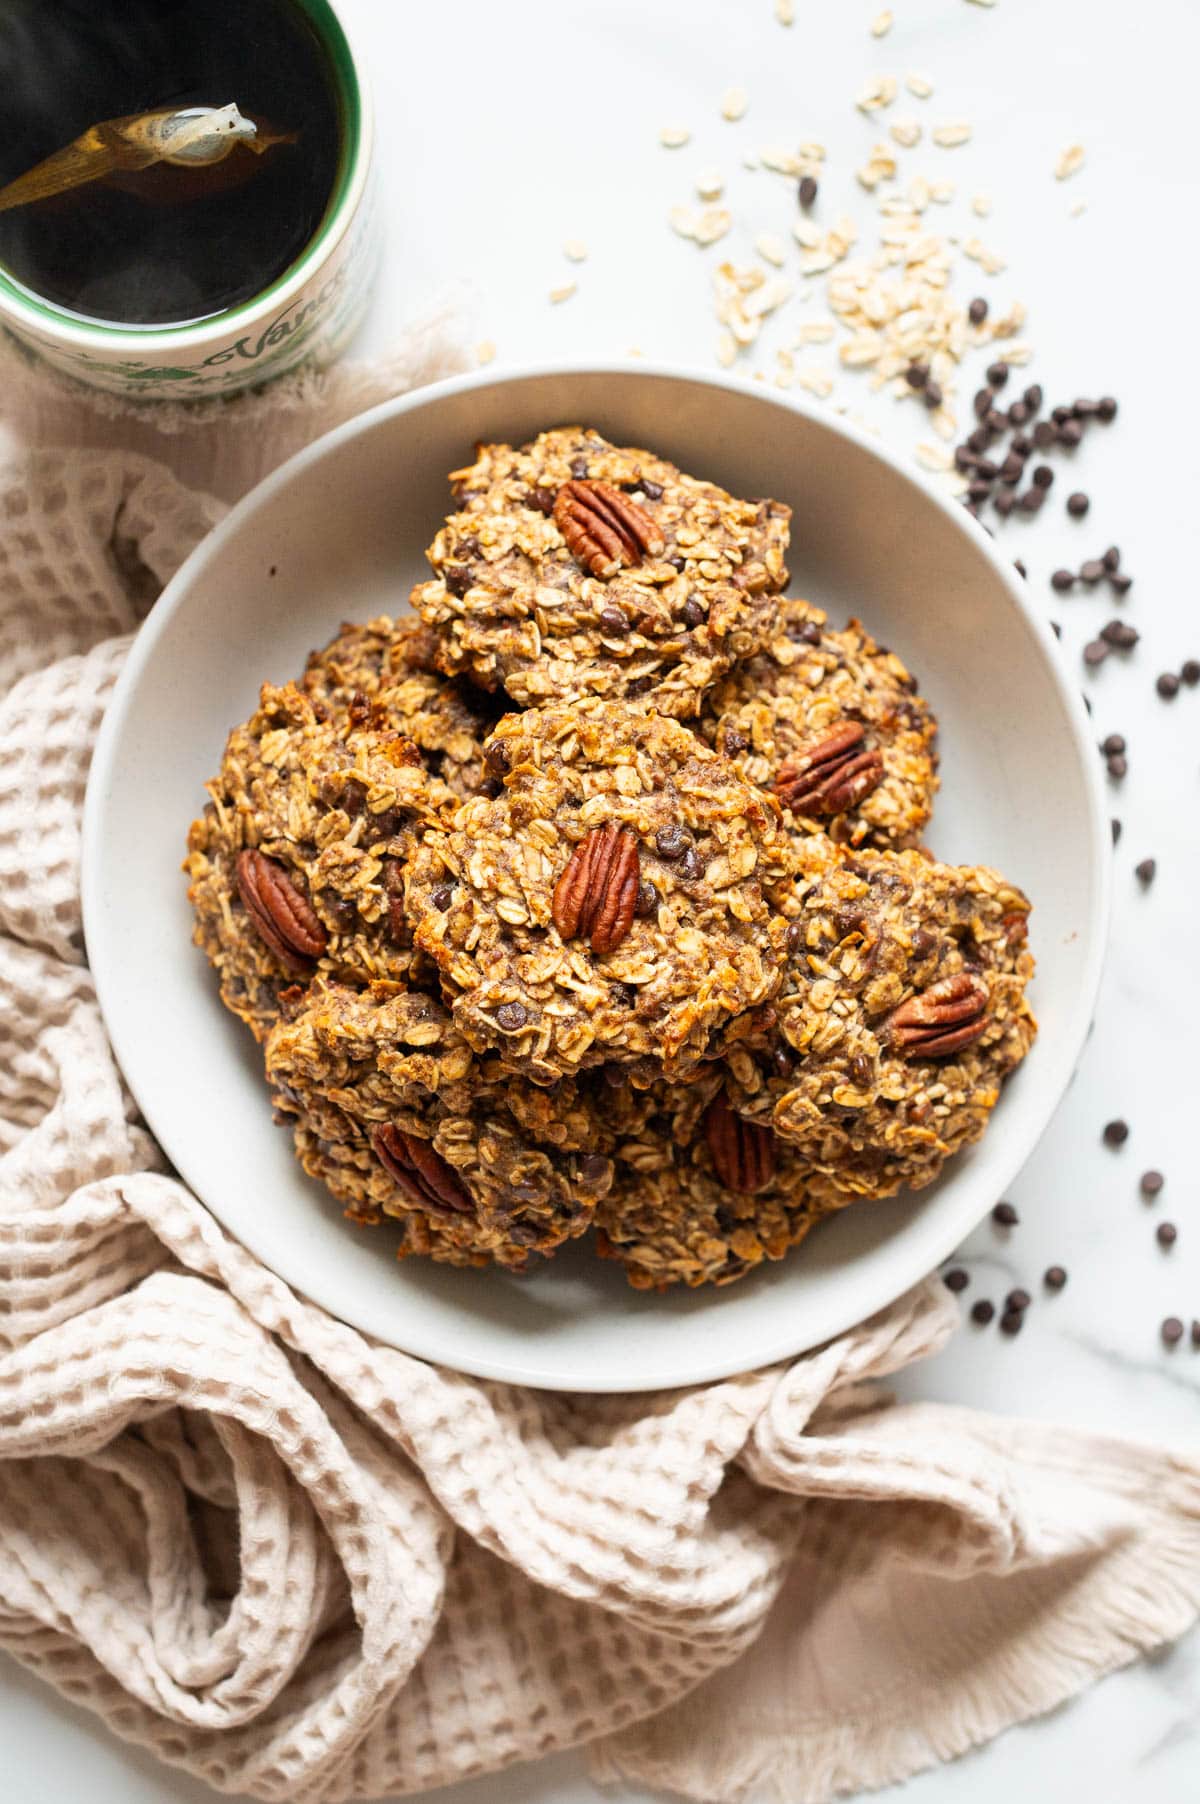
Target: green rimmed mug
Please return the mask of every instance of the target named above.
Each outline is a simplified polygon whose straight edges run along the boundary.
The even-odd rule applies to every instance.
[[[337,356],[360,321],[378,266],[379,224],[373,177],[374,125],[372,102],[362,63],[329,0],[289,0],[307,18],[328,56],[340,106],[342,148],[333,188],[321,225],[295,262],[250,300],[199,322],[182,325],[144,326],[85,320],[11,281],[0,265],[0,325],[40,359],[70,377],[128,400],[194,400],[223,395],[276,378],[303,362],[327,363]]]

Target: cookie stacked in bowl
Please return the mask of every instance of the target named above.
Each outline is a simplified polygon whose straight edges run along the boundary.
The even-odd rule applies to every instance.
[[[728,1282],[794,1246],[824,1213],[933,1181],[947,1158],[982,1133],[1003,1081],[1032,1044],[1025,898],[993,870],[940,865],[920,845],[936,794],[936,723],[898,657],[786,593],[789,511],[775,501],[739,499],[651,454],[569,427],[520,448],[490,444],[451,478],[456,505],[429,549],[432,576],[412,593],[412,616],[346,627],[294,683],[264,687],[257,712],[231,736],[187,856],[198,942],[216,969],[223,999],[263,1044],[271,1095],[304,1164],[360,1223],[398,1222],[402,1253],[519,1271],[594,1227],[591,1244],[641,1288]]]

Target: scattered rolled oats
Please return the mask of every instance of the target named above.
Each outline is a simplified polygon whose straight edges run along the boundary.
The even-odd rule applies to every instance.
[[[560,304],[572,298],[577,291],[578,284],[573,280],[553,288],[549,292],[549,299],[552,304]]]
[[[710,169],[701,172],[696,182],[696,192],[700,199],[711,202],[720,198],[724,189],[724,182],[719,172]]]
[[[991,7],[995,5],[995,0],[971,0],[971,3],[984,7]]]
[[[972,128],[968,121],[951,121],[934,128],[931,135],[934,143],[940,147],[947,148],[958,147],[970,141],[972,134]]]
[[[723,95],[720,108],[722,117],[729,122],[737,122],[745,115],[748,105],[748,93],[743,87],[734,86],[728,89]]]
[[[476,362],[481,366],[488,364],[495,358],[497,348],[493,340],[482,340],[475,347]]]
[[[577,239],[569,239],[563,243],[563,255],[572,262],[581,262],[587,259],[588,253],[588,247],[584,241]]]
[[[992,210],[992,200],[990,195],[981,191],[972,196],[971,204],[973,213],[978,217],[988,217]]]
[[[1087,211],[1087,203],[1082,200],[1074,202],[1069,211],[1070,217],[1075,218],[1082,216]]]
[[[905,86],[914,97],[923,99],[928,98],[934,93],[933,81],[925,74],[918,72],[909,72],[905,78]]]
[[[893,179],[896,174],[896,158],[889,146],[879,142],[872,150],[865,164],[858,168],[855,173],[859,184],[869,191],[874,191],[880,181]]]
[[[1061,152],[1056,162],[1054,171],[1056,179],[1062,181],[1074,175],[1083,167],[1085,160],[1085,150],[1082,144],[1072,143]]]
[[[859,110],[868,113],[880,110],[891,104],[897,92],[897,82],[894,76],[886,74],[872,75],[856,96],[855,103]]]
[[[836,333],[832,321],[820,320],[803,323],[798,330],[795,344],[822,343],[831,341]]]
[[[903,116],[895,119],[889,128],[889,133],[894,142],[905,148],[915,147],[920,141],[922,134],[922,126],[918,120],[910,116]]]
[[[794,0],[775,0],[775,17],[779,24],[789,28],[794,22],[795,15],[794,10]]]
[[[689,128],[679,125],[667,125],[659,131],[659,142],[662,147],[674,149],[683,147],[690,141],[691,135]]]
[[[990,250],[976,237],[971,237],[964,242],[962,249],[965,256],[978,263],[986,273],[992,275],[1000,273],[1007,267],[1005,260],[995,252]]]
[[[833,393],[834,381],[828,374],[816,367],[802,367],[796,373],[796,382],[816,398],[827,399]]]
[[[929,197],[935,204],[946,205],[953,201],[956,191],[955,184],[951,181],[942,179],[931,183],[929,187]]]
[[[925,469],[935,472],[944,472],[953,469],[953,460],[951,452],[944,446],[921,442],[915,447],[915,460]]]
[[[894,21],[893,14],[890,10],[886,9],[876,15],[872,20],[870,26],[870,32],[873,37],[880,38],[886,35],[890,30]]]
[[[755,251],[767,262],[778,268],[783,266],[786,260],[787,248],[783,239],[775,234],[761,232],[755,240]]]
[[[731,332],[726,329],[719,334],[716,353],[718,363],[725,368],[731,367],[736,360],[738,349],[738,345]]]

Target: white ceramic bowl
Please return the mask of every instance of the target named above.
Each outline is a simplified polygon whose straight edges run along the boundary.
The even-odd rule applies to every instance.
[[[405,1350],[474,1373],[546,1387],[593,1391],[682,1385],[752,1367],[818,1343],[884,1305],[946,1257],[1012,1182],[1068,1085],[1090,1024],[1106,933],[1110,844],[1086,714],[1011,566],[959,506],[943,500],[876,446],[826,413],[724,380],[659,370],[597,367],[458,379],[379,408],[341,428],[290,462],[243,501],[179,571],[137,639],[104,721],[88,794],[84,842],[84,910],[89,954],[118,1058],[147,1120],[180,1173],[223,1224],[287,1281],[346,1321]],[[1040,1039],[1007,1088],[985,1138],[920,1196],[855,1207],[823,1225],[789,1258],[726,1290],[644,1296],[627,1288],[618,1270],[575,1244],[530,1279],[393,1260],[391,1229],[359,1233],[292,1159],[289,1136],[273,1125],[256,1048],[221,1006],[208,965],[190,943],[190,913],[178,864],[229,727],[252,711],[261,679],[285,679],[345,621],[402,609],[449,498],[446,477],[482,438],[521,441],[553,423],[590,422],[615,441],[645,444],[745,496],[776,495],[793,506],[792,586],[842,620],[853,611],[909,661],[942,723],[943,784],[930,840],[945,860],[995,863],[1031,893]]]

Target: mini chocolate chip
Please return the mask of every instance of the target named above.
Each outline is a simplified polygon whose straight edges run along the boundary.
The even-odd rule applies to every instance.
[[[576,456],[570,464],[571,476],[577,480],[582,480],[588,478],[589,466],[585,456]]]
[[[1077,491],[1068,496],[1066,507],[1068,514],[1073,517],[1080,518],[1087,514],[1090,506],[1090,499],[1085,493]]]
[[[1169,1248],[1175,1244],[1178,1236],[1177,1227],[1172,1222],[1164,1221],[1159,1224],[1156,1229],[1156,1239],[1162,1248]]]
[[[977,469],[981,458],[964,443],[955,448],[954,457],[955,466],[961,472],[965,473]]]
[[[505,1032],[515,1032],[525,1025],[528,1018],[528,1012],[522,1003],[515,1001],[500,1004],[496,1014],[497,1025]]]
[[[636,911],[639,917],[646,918],[655,913],[658,906],[658,895],[654,886],[648,879],[642,879],[639,885],[638,897],[636,907]]]
[[[1122,1119],[1118,1118],[1110,1121],[1104,1127],[1102,1137],[1105,1144],[1113,1148],[1123,1145],[1128,1138],[1130,1130],[1128,1124]]]
[[[786,945],[788,953],[795,953],[804,945],[805,933],[803,922],[795,921],[789,925],[786,935]]]
[[[733,728],[728,728],[723,732],[721,749],[726,757],[736,757],[747,749],[749,742],[745,734]]]
[[[511,767],[511,757],[507,745],[501,740],[491,740],[485,748],[484,759],[489,769],[494,773],[501,776],[506,775]]]
[[[980,426],[972,431],[966,442],[971,451],[981,454],[987,451],[992,442],[992,435],[987,428]]]
[[[435,887],[430,893],[430,902],[438,911],[443,912],[449,907],[453,896],[453,885],[443,884]]]
[[[1109,582],[1114,591],[1119,594],[1126,594],[1133,585],[1133,577],[1123,572],[1117,572],[1109,574]]]
[[[443,570],[443,577],[447,590],[456,597],[463,598],[472,585],[472,571],[468,565],[447,564]]]
[[[996,361],[987,367],[986,374],[988,383],[995,389],[1001,388],[1007,383],[1009,376],[1009,365],[1003,361]]]
[[[1164,1344],[1169,1347],[1177,1345],[1183,1337],[1184,1331],[1184,1324],[1178,1317],[1170,1316],[1163,1320],[1160,1331]]]
[[[1011,450],[1000,467],[999,474],[1001,481],[1010,486],[1019,482],[1024,470],[1024,459]]]
[[[610,987],[610,992],[613,1003],[617,1006],[631,1008],[635,1006],[637,1000],[636,991],[626,983],[620,982],[613,982]]]
[[[1010,426],[1014,428],[1018,428],[1024,425],[1030,417],[1029,410],[1023,400],[1019,400],[1010,405],[1007,411],[1007,419]]]
[[[921,398],[928,409],[932,411],[940,407],[944,398],[944,394],[941,385],[931,379],[926,384],[922,392]]]
[[[682,609],[683,619],[691,627],[696,627],[707,619],[707,609],[694,595],[688,597]]]
[[[688,834],[677,824],[672,823],[658,829],[655,836],[655,847],[660,857],[666,860],[672,861],[680,858],[689,844]]]
[[[1062,634],[1062,628],[1060,623],[1054,620],[1049,620],[1048,623],[1057,640],[1061,640]]]
[[[1051,579],[1051,585],[1056,591],[1067,592],[1073,589],[1076,579],[1074,573],[1064,568],[1060,568],[1053,573]]]
[[[1057,430],[1058,443],[1068,447],[1077,447],[1082,440],[1083,428],[1077,420],[1067,419]]]
[[[853,1055],[850,1061],[850,1073],[857,1087],[862,1089],[871,1083],[874,1073],[873,1063],[869,1056],[861,1052]]]
[[[1016,497],[1011,488],[1004,488],[996,495],[994,504],[997,512],[1002,517],[1006,517],[1011,514],[1016,505]]]
[[[1089,399],[1077,399],[1073,405],[1073,412],[1077,419],[1096,418],[1099,414],[1099,402]]]
[[[1101,398],[1097,405],[1097,415],[1099,419],[1107,423],[1115,418],[1118,410],[1118,404],[1115,398],[1107,396]]]
[[[973,398],[973,411],[976,417],[982,421],[992,409],[994,401],[994,390],[985,387],[977,391]]]
[[[1010,450],[1024,458],[1031,454],[1035,444],[1029,435],[1023,432],[1016,432],[1010,440]]]
[[[628,632],[629,624],[625,615],[620,608],[610,604],[603,607],[600,611],[598,617],[599,624],[604,631],[613,635],[622,636]]]
[[[1110,820],[1110,826],[1113,846],[1119,843],[1122,831],[1122,823],[1120,819],[1115,817]]]
[[[1191,1344],[1193,1348],[1200,1349],[1200,1318],[1192,1318],[1190,1333]]]
[[[593,1152],[583,1156],[580,1162],[579,1171],[581,1181],[591,1188],[600,1183],[611,1173],[611,1162],[606,1158]]]
[[[1048,465],[1043,464],[1035,467],[1032,473],[1031,479],[1034,485],[1041,489],[1047,489],[1052,486],[1054,479],[1054,470]]]
[[[1023,1326],[1024,1318],[1023,1311],[1006,1309],[1002,1315],[999,1324],[1001,1332],[1011,1337],[1015,1336],[1020,1333]]]
[[[1103,554],[1101,560],[1106,570],[1111,573],[1115,573],[1119,569],[1121,558],[1120,549],[1115,545],[1109,547]]]
[[[1044,396],[1042,387],[1036,383],[1026,389],[1024,393],[1024,400],[1031,413],[1037,414],[1043,404]]]
[[[1180,685],[1180,679],[1172,672],[1164,672],[1157,677],[1155,686],[1159,695],[1165,699],[1172,699],[1177,695]]]
[[[1018,1212],[1010,1202],[1002,1201],[996,1204],[992,1211],[992,1219],[998,1225],[1005,1227],[1011,1227],[1017,1225],[1019,1221]]]
[[[1020,558],[1014,560],[1014,567],[1024,580],[1028,578],[1028,572],[1026,566]]]
[[[811,207],[817,199],[818,191],[818,182],[811,174],[805,174],[800,178],[798,186],[798,199],[801,207],[807,209]]]
[[[502,793],[503,787],[502,782],[497,778],[489,776],[484,778],[480,781],[479,790],[480,795],[487,799],[494,799]]]
[[[668,557],[664,560],[669,566],[678,572],[682,572],[686,566],[686,560],[682,554],[675,553]]]
[[[1005,413],[994,408],[986,415],[983,424],[994,434],[1001,434],[1007,430],[1007,419]]]
[[[1193,659],[1188,659],[1181,667],[1180,674],[1183,682],[1191,687],[1200,683],[1200,661]]]
[[[1040,449],[1047,449],[1057,441],[1057,429],[1051,421],[1042,420],[1038,422],[1033,431],[1033,444]]]
[[[1101,744],[1101,750],[1108,757],[1126,752],[1127,746],[1124,736],[1118,733],[1110,733]]]
[[[1143,885],[1149,885],[1154,879],[1156,872],[1156,862],[1154,858],[1146,858],[1138,863],[1135,869],[1136,876]]]
[[[1109,776],[1116,780],[1122,780],[1127,774],[1128,767],[1127,761],[1123,755],[1115,755],[1107,760],[1107,769]]]
[[[663,485],[651,480],[647,479],[641,482],[640,486],[643,493],[650,500],[660,500],[664,492]]]
[[[822,630],[818,623],[810,620],[803,623],[798,630],[798,637],[810,645],[820,645],[822,641]]]
[[[970,1280],[969,1272],[960,1267],[949,1269],[943,1276],[943,1280],[947,1288],[956,1294],[960,1293],[968,1287]]]
[[[1155,1169],[1150,1169],[1142,1174],[1139,1185],[1140,1191],[1145,1198],[1152,1199],[1160,1194],[1164,1186],[1165,1180],[1163,1174]]]
[[[977,325],[982,324],[988,315],[988,300],[980,295],[971,299],[968,306],[968,317],[971,323]]]
[[[972,500],[978,501],[987,499],[991,492],[991,483],[985,479],[976,478],[969,483],[968,492]]]
[[[1031,514],[1038,513],[1044,504],[1046,496],[1046,490],[1039,487],[1030,487],[1021,494],[1018,503],[1022,511]]]
[[[1031,1300],[1030,1293],[1024,1289],[1018,1287],[1009,1292],[1005,1304],[1006,1310],[1017,1311],[1023,1311],[1029,1307]]]
[[[999,467],[990,459],[980,458],[976,464],[976,477],[992,482],[999,474]]]
[[[705,868],[694,847],[689,846],[680,862],[679,869],[680,875],[683,880],[689,882],[694,881],[701,877]]]
[[[1043,1281],[1047,1288],[1053,1291],[1061,1291],[1066,1285],[1068,1275],[1066,1269],[1060,1265],[1052,1265],[1046,1269]]]
[[[543,486],[534,486],[527,491],[525,497],[525,504],[548,516],[553,513],[556,497],[556,490],[552,488]]]
[[[905,374],[906,380],[909,386],[915,389],[922,389],[928,381],[930,372],[927,365],[919,362],[914,362],[907,367]]]
[[[1109,653],[1109,646],[1105,641],[1098,639],[1086,644],[1083,651],[1083,658],[1086,665],[1093,667],[1100,665],[1107,657]]]
[[[1105,573],[1102,562],[1098,559],[1089,559],[1082,564],[1079,571],[1080,579],[1089,584],[1093,584],[1101,580]]]
[[[981,1326],[986,1326],[993,1320],[995,1313],[995,1308],[992,1302],[986,1299],[980,1299],[973,1304],[970,1312],[971,1320]]]

